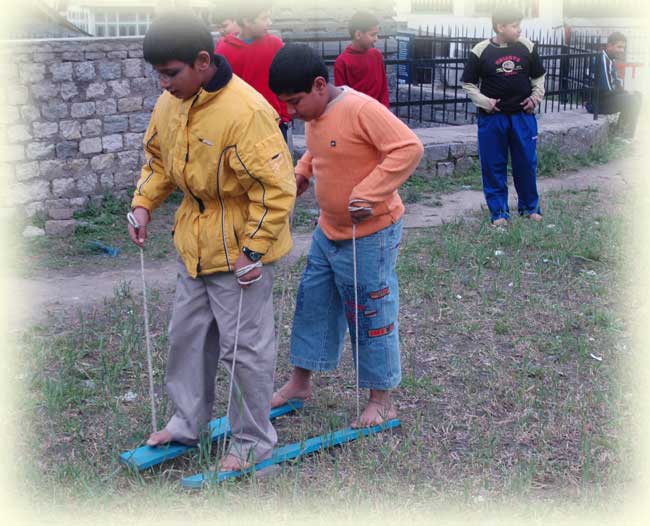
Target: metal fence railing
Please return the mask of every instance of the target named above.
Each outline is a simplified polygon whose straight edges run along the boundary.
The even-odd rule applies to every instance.
[[[474,122],[477,111],[462,89],[461,76],[471,48],[477,43],[489,36],[472,32],[465,28],[448,28],[381,36],[376,47],[383,52],[389,82],[391,106],[393,112],[411,124],[415,121],[423,125],[462,124]],[[582,31],[571,36],[568,42],[559,31],[537,31],[526,36],[537,44],[539,53],[546,72],[546,98],[537,111],[543,113],[563,111],[580,107],[593,98],[592,91],[594,72],[593,64],[604,45],[603,35]],[[304,38],[285,38],[285,42],[295,42],[308,43],[318,49],[328,66],[333,66],[335,59],[349,43],[348,39],[334,37]]]

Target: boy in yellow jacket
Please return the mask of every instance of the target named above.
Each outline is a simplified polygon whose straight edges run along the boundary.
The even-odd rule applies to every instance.
[[[163,91],[156,104],[144,140],[147,163],[143,168],[131,204],[140,228],[129,227],[130,238],[142,248],[151,214],[177,187],[185,194],[175,216],[173,235],[179,258],[177,288],[169,332],[170,346],[166,388],[177,410],[163,430],[151,435],[147,443],[154,446],[174,441],[196,444],[200,430],[211,418],[217,362],[221,360],[232,374],[234,346],[240,288],[234,273],[260,260],[264,264],[239,277],[244,290],[238,340],[233,399],[228,417],[233,431],[229,454],[221,461],[220,470],[238,470],[269,456],[278,439],[269,418],[275,358],[273,305],[272,300],[273,276],[272,264],[292,248],[288,219],[296,195],[291,157],[278,127],[278,115],[262,96],[235,75],[223,57],[213,54],[214,44],[208,29],[197,18],[175,12],[155,19],[144,40],[144,57],[158,73]]]

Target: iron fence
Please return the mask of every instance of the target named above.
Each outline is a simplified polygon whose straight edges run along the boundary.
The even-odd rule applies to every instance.
[[[380,36],[376,47],[383,52],[389,84],[391,110],[412,125],[428,126],[465,124],[474,122],[477,111],[462,88],[461,78],[468,55],[473,46],[489,36],[461,28],[448,28]],[[592,93],[594,71],[593,64],[603,46],[603,35],[582,32],[576,34],[567,42],[562,32],[541,30],[524,35],[537,44],[540,57],[546,71],[546,96],[537,111],[543,113],[562,111],[580,107],[593,98]],[[350,40],[340,37],[305,37],[287,37],[284,42],[296,42],[307,43],[318,49],[328,66],[332,67],[336,58],[348,44]]]

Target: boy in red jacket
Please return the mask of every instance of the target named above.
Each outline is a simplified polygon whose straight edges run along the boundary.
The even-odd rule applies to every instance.
[[[389,100],[388,86],[383,57],[380,51],[374,48],[379,32],[379,19],[369,12],[356,12],[350,20],[349,27],[352,42],[335,61],[334,70],[334,78],[336,86],[346,85],[356,90],[371,96],[390,109]]]
[[[271,23],[270,15],[271,11],[271,3],[267,0],[248,0],[238,8],[237,22],[241,30],[238,34],[229,34],[218,42],[215,49],[215,53],[222,55],[227,59],[234,73],[258,91],[280,115],[280,127],[286,142],[288,125],[291,120],[286,107],[270,89],[268,85],[270,65],[277,51],[284,46],[281,39],[267,33]]]

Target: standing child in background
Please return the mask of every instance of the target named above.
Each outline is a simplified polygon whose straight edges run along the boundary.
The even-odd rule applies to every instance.
[[[225,57],[231,66],[234,73],[262,94],[280,116],[280,128],[286,142],[288,131],[288,123],[292,120],[287,112],[286,107],[271,90],[268,85],[269,77],[269,69],[274,56],[283,45],[282,39],[267,33],[271,23],[271,3],[267,0],[246,0],[238,7],[237,22],[241,29],[239,34],[230,34],[218,42],[215,52]]]
[[[290,380],[273,395],[272,406],[278,406],[293,398],[308,399],[311,395],[311,375],[313,371],[334,370],[339,363],[347,327],[355,344],[355,311],[358,319],[359,337],[358,386],[370,390],[369,403],[354,425],[362,427],[377,425],[397,416],[389,394],[401,381],[398,325],[399,289],[395,268],[401,236],[404,207],[396,189],[413,173],[423,153],[422,143],[411,130],[379,102],[348,87],[336,87],[330,83],[327,68],[318,53],[307,45],[289,44],[277,53],[270,70],[270,87],[286,104],[292,115],[305,121],[307,150],[295,168],[298,196],[306,190],[312,175],[316,180],[316,196],[320,209],[319,223],[314,232],[306,266],[299,285],[291,339],[290,363],[294,366]],[[358,303],[354,293],[354,261],[357,265]],[[356,224],[356,244],[352,241],[353,223]],[[352,255],[356,245],[356,260]]]
[[[236,21],[235,16],[229,13],[223,12],[216,17],[216,28],[220,35],[220,39],[217,43],[217,47],[221,41],[227,36],[231,34],[238,34],[241,30],[239,26]]]
[[[484,193],[494,226],[506,226],[509,219],[507,176],[508,151],[511,155],[513,180],[518,196],[518,213],[540,222],[542,218],[536,182],[537,160],[537,122],[533,112],[543,99],[545,71],[534,43],[521,36],[520,24],[523,17],[522,12],[512,6],[496,9],[492,17],[493,28],[496,33],[494,38],[480,42],[471,51],[462,77],[463,87],[478,110],[478,142]]]
[[[382,53],[374,48],[379,32],[379,19],[369,12],[356,12],[349,21],[349,30],[352,42],[335,61],[334,70],[334,85],[339,86],[348,86],[377,100],[389,108],[389,98],[387,78]]]
[[[642,96],[640,92],[633,92],[625,90],[617,72],[616,62],[624,59],[626,46],[626,38],[621,32],[615,32],[609,35],[606,47],[595,61],[593,70],[594,82],[598,79],[598,85],[594,85],[595,90],[598,90],[598,113],[604,115],[620,113],[617,126],[624,139],[631,140],[634,136],[642,102]],[[586,108],[589,113],[594,113],[594,100],[586,103]],[[595,68],[600,69],[597,74]]]

